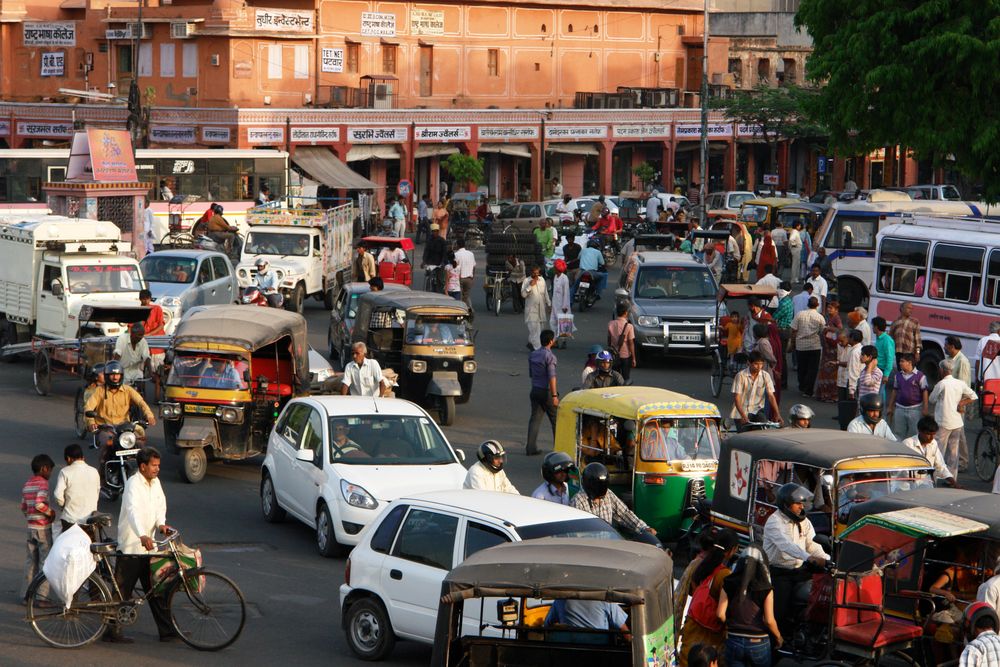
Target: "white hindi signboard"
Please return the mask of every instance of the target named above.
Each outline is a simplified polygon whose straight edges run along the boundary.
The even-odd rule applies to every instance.
[[[394,143],[400,143],[408,140],[409,135],[407,127],[350,127],[347,132],[348,136],[348,141],[353,144]]]
[[[23,46],[27,47],[48,46],[76,46],[76,23],[72,21],[56,22],[40,22],[28,21],[23,24]]]
[[[39,122],[28,121],[17,123],[17,134],[23,136],[69,137],[73,135],[73,122],[67,122],[58,123],[48,122]]]
[[[269,9],[257,8],[255,16],[256,29],[261,31],[310,33],[314,32],[314,12],[310,10]]]
[[[247,133],[247,142],[253,144],[279,144],[284,142],[284,127],[260,127],[258,128],[248,128]]]
[[[196,129],[191,126],[162,126],[152,125],[149,130],[149,137],[151,141],[161,143],[194,144],[196,141]]]
[[[0,120],[0,136],[10,136],[10,131],[11,125],[9,120]]]
[[[41,64],[41,70],[40,74],[42,77],[59,76],[64,76],[64,70],[65,56],[64,52],[47,52],[42,53]]]
[[[371,12],[362,12],[360,33],[365,36],[384,37],[396,37],[396,19],[395,14]]]
[[[441,142],[471,140],[471,126],[431,126],[427,127],[417,126],[415,129],[415,139],[422,141],[437,141]]]
[[[699,139],[701,134],[701,126],[697,123],[688,123],[686,124],[677,124],[675,130],[677,139],[682,140]],[[708,123],[707,132],[709,138],[731,138],[733,131],[733,124]]]
[[[230,142],[231,130],[227,127],[209,127],[207,126],[202,128],[202,140],[206,142]]]
[[[292,143],[337,143],[340,139],[340,127],[292,127],[290,136]]]
[[[547,125],[545,129],[545,137],[548,139],[562,139],[566,138],[581,139],[590,139],[607,138],[608,127],[603,125],[595,126],[555,126]]]
[[[539,136],[539,126],[479,126],[478,131],[479,139],[537,139]]]
[[[410,32],[414,35],[444,35],[444,11],[416,9],[410,9]]]
[[[339,73],[344,71],[344,48],[321,48],[321,71],[329,73]]]
[[[627,139],[664,138],[669,138],[670,134],[670,124],[634,124],[632,125],[614,125],[612,129],[612,136],[615,138]]]

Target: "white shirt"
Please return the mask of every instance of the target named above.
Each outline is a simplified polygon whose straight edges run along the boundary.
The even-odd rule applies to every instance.
[[[897,439],[884,419],[880,420],[873,431],[869,426],[862,415],[859,415],[848,424],[847,432],[851,433],[872,435],[884,438],[891,441],[897,441]]]
[[[958,410],[959,402],[965,398],[976,399],[977,395],[963,382],[952,376],[948,375],[936,384],[930,395],[929,400],[935,407],[934,416],[941,430],[950,430],[964,427],[963,415]]]
[[[771,237],[772,241],[776,247],[780,247],[784,246],[787,242],[787,233],[783,227],[779,227],[771,231]]]
[[[874,341],[871,328],[869,324],[866,320],[861,320],[856,328],[862,333],[862,345],[874,345]]]
[[[149,482],[141,473],[136,473],[126,481],[118,523],[118,536],[119,548],[123,554],[138,555],[145,555],[149,553],[141,544],[140,537],[145,536],[152,538],[157,528],[166,523],[166,501],[158,477]]]
[[[402,263],[406,258],[405,253],[400,247],[385,247],[380,250],[377,260],[378,263],[387,262],[394,264]]]
[[[793,257],[793,262],[799,258],[793,256],[797,253],[801,251],[802,245],[802,241],[800,232],[793,228],[788,231],[788,245]],[[773,233],[772,238],[773,240]]]
[[[656,196],[652,196],[647,200],[646,207],[646,217],[647,221],[654,222],[658,220],[658,210],[661,206],[661,200]]]
[[[461,279],[473,277],[476,266],[476,262],[474,254],[466,248],[461,248],[455,252],[455,259],[458,264],[459,276]]]
[[[996,610],[1000,608],[1000,573],[985,581],[978,589],[976,599],[979,601],[985,602]]]
[[[567,484],[562,482],[562,492],[559,494],[559,486],[551,484],[547,482],[543,482],[532,492],[532,497],[537,499],[544,500],[567,506],[569,506],[570,501],[570,497]]]
[[[1000,359],[984,358],[984,352],[988,346],[990,347],[989,354],[996,355],[997,348],[1000,348],[1000,334],[993,333],[980,339],[977,348],[976,356],[979,360],[979,371],[980,375],[983,380],[994,379],[1000,379]]]
[[[508,479],[506,473],[502,470],[495,473],[487,468],[482,462],[478,462],[469,469],[463,485],[464,489],[474,489],[507,493],[518,495],[519,493],[512,483]]]
[[[806,282],[813,285],[813,296],[816,296],[822,299],[826,298],[828,294],[828,285],[826,280],[821,276],[808,278]]]
[[[154,243],[160,239],[154,238],[154,215],[152,210],[148,205],[143,212],[143,230],[147,241],[145,245],[148,253]]]
[[[87,464],[85,460],[79,459],[59,471],[53,496],[56,502],[62,509],[62,520],[72,523],[83,523],[85,519],[97,510],[100,490],[100,479],[98,470]]]
[[[354,360],[348,363],[344,371],[342,383],[350,388],[350,395],[358,396],[358,395],[375,397],[380,396],[380,387],[384,381],[382,369],[375,359],[366,358],[360,367]]]
[[[919,441],[918,436],[912,436],[903,440],[902,444],[928,459],[935,471],[934,475],[935,479],[946,479],[954,477],[945,463],[936,440],[932,440],[925,448]]]
[[[861,354],[862,344],[856,344],[849,347],[846,383],[845,387],[849,389],[849,394],[853,396],[856,393],[858,380],[864,368],[864,365],[861,360]]]
[[[118,337],[114,352],[119,356],[124,372],[124,380],[129,381],[144,378],[144,364],[146,360],[151,358],[148,343],[144,337],[136,346],[131,345],[130,333],[127,331]]]
[[[828,561],[829,557],[815,540],[816,531],[808,518],[798,523],[793,522],[779,510],[772,513],[765,523],[763,547],[771,566],[793,569],[800,567],[812,555]]]
[[[780,288],[782,280],[772,273],[767,273],[756,282],[756,284],[774,288],[776,290]],[[776,295],[769,302],[768,307],[773,309],[778,307],[778,299]]]
[[[806,310],[808,307],[808,301],[814,295],[806,291],[803,291],[792,297],[793,309],[793,317],[802,311]]]
[[[981,633],[972,641],[967,644],[960,657],[959,667],[995,667],[1000,664],[1000,638],[994,630],[988,630]]]

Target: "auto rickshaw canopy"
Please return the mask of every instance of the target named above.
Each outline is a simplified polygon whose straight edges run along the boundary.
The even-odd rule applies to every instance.
[[[417,308],[426,309],[425,312],[435,312],[446,315],[468,315],[469,311],[468,306],[464,303],[444,294],[416,290],[406,291],[393,291],[367,292],[359,297],[359,307],[366,304],[370,308],[393,308],[406,311]],[[366,329],[368,322],[362,323]],[[360,309],[358,321],[361,322]]]
[[[675,417],[699,417],[720,418],[719,408],[713,403],[698,400],[683,394],[659,388],[640,386],[623,386],[619,387],[580,390],[572,392],[560,400],[559,412],[581,410],[638,420],[660,415]]]
[[[924,537],[945,538],[982,532],[990,528],[987,524],[936,509],[911,507],[902,509],[866,515],[849,526],[839,538],[889,550],[901,546],[900,542],[907,542],[913,538]]]
[[[904,509],[914,509],[918,516],[926,512],[942,512],[976,522],[984,522],[986,526],[983,536],[993,540],[1000,540],[1000,495],[963,489],[941,488],[922,488],[892,493],[857,505],[852,508],[849,519],[852,524],[872,515],[877,515]]]

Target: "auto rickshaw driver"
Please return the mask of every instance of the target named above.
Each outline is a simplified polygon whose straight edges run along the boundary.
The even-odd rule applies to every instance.
[[[678,438],[678,431],[674,426],[674,420],[670,419],[648,420],[643,430],[641,446],[641,455],[644,460],[659,461],[686,460],[690,458],[689,454]]]

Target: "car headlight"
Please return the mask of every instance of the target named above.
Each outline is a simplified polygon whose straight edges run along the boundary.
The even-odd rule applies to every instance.
[[[224,423],[234,424],[242,421],[242,409],[235,407],[218,407],[215,412],[215,416],[219,418]]]
[[[166,308],[172,309],[181,307],[181,299],[176,296],[166,296],[161,299],[160,302],[161,307]]]
[[[477,368],[477,362],[470,360],[463,362],[463,372],[471,374],[476,372]]]
[[[655,327],[660,325],[660,318],[656,316],[639,316],[637,319],[638,325],[644,327]]]
[[[130,449],[134,447],[136,443],[136,435],[132,432],[124,432],[119,435],[119,444],[121,448],[126,449]]]
[[[248,278],[248,274],[246,269],[239,269],[238,272],[238,277],[244,279]]]
[[[426,361],[422,360],[411,360],[409,363],[409,370],[414,373],[423,373],[427,371],[427,365]]]
[[[361,486],[350,483],[345,480],[341,480],[341,490],[344,498],[348,505],[365,509],[374,509],[378,506],[378,502]]]

